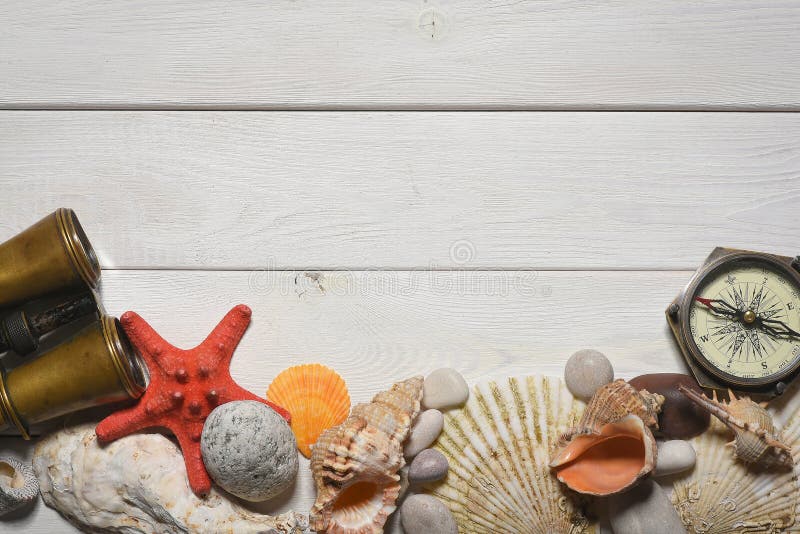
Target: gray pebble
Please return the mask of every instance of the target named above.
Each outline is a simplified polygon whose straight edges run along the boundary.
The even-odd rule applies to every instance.
[[[615,534],[684,534],[686,530],[682,522],[663,489],[651,479],[646,479],[641,483],[628,491],[608,497],[608,519]]]
[[[201,437],[201,450],[203,461],[210,476],[219,486],[232,494],[249,501],[262,501],[274,497],[288,489],[296,478],[299,463],[294,435],[285,420],[267,405],[254,401],[235,401],[223,404],[214,409],[205,421]]]
[[[405,534],[458,534],[458,527],[452,514],[445,504],[433,496],[421,494],[416,494],[408,497],[401,507],[401,521]]]
[[[658,443],[657,461],[653,476],[666,476],[682,472],[692,468],[695,464],[696,460],[696,453],[693,447],[689,442],[681,440],[671,440]]]
[[[566,386],[575,397],[584,400],[588,400],[593,396],[597,389],[613,381],[614,377],[613,367],[607,357],[598,351],[590,349],[584,349],[573,354],[566,363],[564,374]]]
[[[409,482],[413,484],[425,483],[440,480],[447,476],[449,465],[447,458],[439,451],[434,449],[426,449],[419,453],[414,459],[410,465],[408,475]]]
[[[469,389],[467,384],[462,375],[452,368],[441,368],[432,372],[424,381],[422,403],[425,408],[444,409],[456,407],[463,405],[469,397]]]
[[[424,411],[418,415],[411,428],[409,436],[404,445],[404,454],[407,459],[411,459],[421,451],[431,446],[441,433],[444,422],[444,418],[441,412],[435,409],[430,409]]]

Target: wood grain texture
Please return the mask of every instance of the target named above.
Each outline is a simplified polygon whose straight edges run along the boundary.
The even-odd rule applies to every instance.
[[[800,249],[796,218],[800,187],[800,115],[787,113],[433,112],[56,112],[8,111],[0,113],[0,192],[18,209],[6,210],[0,224],[1,241],[62,204],[76,209],[106,268],[276,269],[446,269],[694,269],[716,245],[794,254]]]
[[[800,31],[800,4],[790,1],[730,0],[640,2],[633,0],[598,1],[406,0],[393,2],[237,0],[223,3],[208,0],[88,1],[9,0],[0,5],[0,66],[0,107],[102,107],[339,108],[734,109],[797,109],[800,104]]]
[[[618,376],[630,377],[647,372],[685,372],[685,368],[668,331],[662,310],[689,279],[687,272],[555,272],[515,271],[495,272],[355,271],[351,272],[283,271],[105,271],[102,280],[103,300],[110,314],[119,315],[130,308],[138,312],[170,342],[185,348],[198,344],[233,304],[246,303],[253,309],[253,322],[232,359],[232,374],[239,384],[263,396],[272,378],[286,366],[317,361],[332,366],[346,379],[353,401],[361,403],[396,380],[449,365],[461,370],[470,383],[517,374],[561,375],[567,358],[577,349],[591,347],[605,352],[613,362]],[[32,534],[63,532],[64,522],[40,501],[32,512],[0,525],[0,529],[22,527]],[[308,510],[314,495],[311,476],[302,464],[299,482],[291,498],[270,509]],[[0,449],[29,457],[31,447],[17,439],[1,438]]]

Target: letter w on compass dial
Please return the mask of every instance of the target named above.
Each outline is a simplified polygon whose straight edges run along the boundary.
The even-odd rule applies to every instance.
[[[779,374],[800,357],[800,296],[796,287],[781,273],[758,264],[740,264],[735,267],[710,275],[693,295],[693,304],[689,317],[691,336],[697,347],[709,364],[724,374],[744,379],[760,379]]]

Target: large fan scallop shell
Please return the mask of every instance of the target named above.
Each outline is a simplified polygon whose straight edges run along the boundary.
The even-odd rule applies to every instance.
[[[398,472],[405,464],[402,447],[412,422],[419,412],[424,378],[418,376],[393,385],[391,389],[377,394],[370,403],[356,405],[345,422],[324,432],[312,449],[311,464],[317,491],[317,497],[310,514],[311,526],[316,531],[331,534],[364,534],[381,533],[386,519],[395,509],[401,486]]]
[[[444,429],[435,446],[447,457],[450,467],[449,475],[442,483],[429,487],[429,491],[443,501],[453,513],[462,534],[493,534],[497,533],[542,534],[595,532],[595,528],[583,513],[581,498],[567,489],[555,479],[548,465],[550,451],[559,441],[558,429],[574,427],[582,412],[582,404],[575,400],[559,379],[531,376],[481,384],[475,387],[467,404],[462,409],[446,414]]]
[[[730,430],[719,420],[714,419],[709,430],[691,441],[697,452],[697,463],[692,473],[675,481],[671,498],[689,533],[694,534],[717,534],[737,532],[775,533],[800,531],[800,486],[797,466],[792,469],[776,467],[771,468],[749,465],[735,458],[726,444],[730,442]],[[783,432],[787,445],[792,448],[795,466],[800,455],[800,411],[791,417]]]
[[[340,424],[347,418],[350,408],[350,399],[345,382],[334,370],[320,364],[307,364],[291,367],[279,373],[269,386],[267,393],[267,399],[287,409],[292,415],[290,426],[295,436],[300,452],[308,459],[311,454],[311,447],[317,440],[323,431]]]

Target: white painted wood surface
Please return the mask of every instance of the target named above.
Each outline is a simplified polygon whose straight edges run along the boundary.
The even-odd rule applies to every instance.
[[[8,107],[137,107],[354,108],[721,109],[796,109],[800,103],[800,27],[800,4],[794,1],[708,0],[701,2],[615,0],[611,1],[405,0],[389,2],[236,0],[222,3],[209,0],[86,1],[6,0],[0,6],[0,105]]]
[[[103,265],[110,268],[323,269],[475,269],[692,269],[717,245],[796,253],[800,248],[796,220],[800,189],[800,116],[789,113],[752,114],[748,113],[468,112],[4,112],[0,132],[0,191],[22,209],[6,210],[0,226],[9,236],[63,203],[76,209],[100,253]]]
[[[800,249],[797,225],[800,173],[800,2],[711,0],[700,2],[441,0],[378,2],[147,0],[143,2],[12,0],[0,3],[0,242],[59,206],[75,207],[104,265],[102,297],[113,315],[133,308],[178,346],[198,343],[231,305],[243,302],[254,308],[253,322],[233,360],[232,375],[255,393],[263,393],[272,377],[288,365],[320,360],[343,373],[355,401],[364,400],[396,379],[449,364],[462,370],[469,381],[526,373],[560,374],[566,358],[577,348],[594,347],[608,353],[620,376],[684,370],[662,312],[713,246],[724,245],[795,255]],[[40,501],[35,509],[0,520],[0,531],[45,534],[75,531]],[[314,495],[306,472],[294,493],[273,508],[306,510]],[[0,453],[30,457],[31,447],[16,438],[0,438]]]

